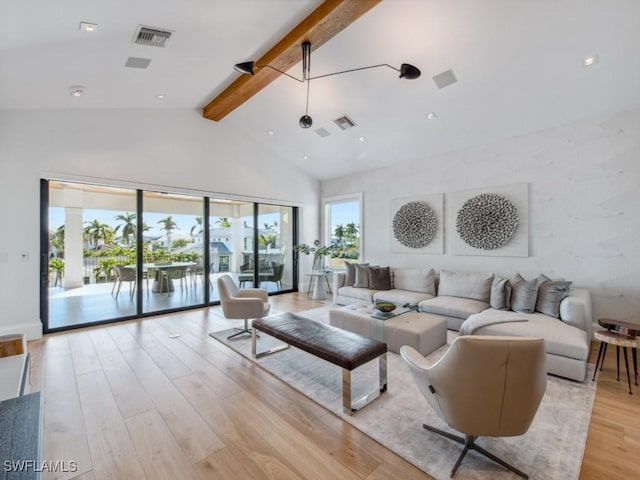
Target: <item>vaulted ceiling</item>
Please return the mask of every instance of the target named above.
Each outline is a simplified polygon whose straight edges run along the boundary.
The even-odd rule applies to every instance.
[[[211,130],[223,125],[240,130],[272,157],[282,159],[281,169],[295,164],[321,180],[473,146],[483,145],[525,133],[640,106],[640,66],[638,59],[640,4],[637,0],[523,0],[515,2],[500,0],[384,0],[315,50],[312,44],[311,73],[316,75],[381,63],[397,66],[404,62],[419,66],[423,75],[415,81],[402,81],[390,68],[367,70],[311,81],[309,112],[315,124],[309,129],[300,129],[298,120],[305,110],[306,86],[281,75],[218,122],[209,121]],[[199,112],[241,75],[232,69],[234,63],[259,59],[323,2],[319,0],[115,0],[107,2],[24,0],[4,1],[0,18],[0,109],[192,109]],[[137,45],[132,42],[138,24],[174,31],[165,48]],[[452,68],[458,83],[439,89],[432,77]],[[125,68],[129,56],[152,60],[147,69]],[[344,132],[332,121],[346,114],[357,124]],[[94,33],[79,30],[80,21],[98,24]],[[85,87],[82,97],[70,96],[72,85]],[[597,63],[585,68],[583,59],[597,55]],[[288,72],[301,78],[300,63]],[[329,136],[320,136],[315,130],[323,128]]]

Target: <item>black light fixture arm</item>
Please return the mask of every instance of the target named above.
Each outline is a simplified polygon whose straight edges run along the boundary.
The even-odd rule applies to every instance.
[[[397,71],[400,72],[400,69],[394,67],[388,64],[380,64],[376,65],[351,69],[332,73],[310,77],[309,80],[313,80],[326,77],[347,73],[363,70],[381,67],[385,66]]]
[[[407,63],[403,63],[399,69],[387,64],[381,64],[357,68],[311,77],[310,72],[311,42],[306,41],[301,44],[302,50],[302,62],[303,78],[299,79],[279,69],[267,64],[263,65],[256,65],[253,61],[236,64],[233,68],[243,74],[255,75],[255,69],[264,68],[269,68],[279,73],[300,83],[307,83],[307,90],[305,114],[300,118],[299,123],[302,128],[308,128],[312,126],[312,119],[308,114],[310,81],[321,78],[363,70],[381,67],[388,67],[400,73],[399,77],[404,79],[411,80],[419,78],[421,74],[420,70],[416,67]]]

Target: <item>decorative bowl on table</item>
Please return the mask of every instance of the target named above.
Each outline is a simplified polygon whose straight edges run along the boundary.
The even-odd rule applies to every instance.
[[[379,302],[375,302],[375,308],[380,311],[384,313],[388,313],[391,312],[397,308],[397,305],[391,302],[385,301],[377,301]]]

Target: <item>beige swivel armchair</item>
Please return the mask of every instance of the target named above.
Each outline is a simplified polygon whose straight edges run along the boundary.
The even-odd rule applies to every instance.
[[[266,290],[253,288],[249,289],[239,289],[229,275],[222,275],[217,281],[219,295],[225,318],[230,319],[244,319],[244,328],[227,338],[230,339],[245,333],[251,334],[248,324],[248,319],[259,318],[268,315],[270,307]]]
[[[464,438],[428,425],[422,425],[426,429],[463,444],[464,448],[453,467],[450,476],[454,476],[469,449],[474,450],[522,477],[529,478],[526,474],[474,443],[478,436],[517,436],[526,433],[536,413],[546,388],[546,376],[544,339],[482,336],[461,336],[456,339],[443,357],[430,368],[418,351],[404,345],[399,352],[407,364],[418,387],[436,413],[452,428],[464,434]]]

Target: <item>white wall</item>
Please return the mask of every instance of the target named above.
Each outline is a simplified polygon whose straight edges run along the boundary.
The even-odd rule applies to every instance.
[[[574,285],[589,288],[593,297],[594,319],[605,316],[639,321],[640,304],[640,110],[635,110],[501,141],[488,146],[458,151],[370,172],[323,182],[320,189],[322,197],[364,191],[364,260],[377,264],[397,266],[418,266],[468,271],[493,271],[499,274],[512,275],[519,271],[527,279],[541,273],[574,281]],[[455,225],[445,225],[445,255],[396,254],[390,252],[390,201],[395,198],[434,193],[445,193],[445,212],[447,208],[447,193],[524,182],[529,183],[529,258],[451,255],[447,239],[455,233]]]
[[[11,332],[26,332],[30,339],[41,335],[41,323],[39,317],[39,180],[45,171],[66,176],[94,177],[98,181],[116,184],[126,183],[163,186],[170,190],[175,187],[208,193],[228,193],[302,206],[301,238],[318,238],[319,185],[317,181],[294,167],[285,165],[270,152],[256,149],[247,138],[233,131],[224,122],[216,123],[202,118],[198,112],[190,110],[83,110],[35,111],[0,111],[0,334]],[[20,262],[20,252],[29,252],[29,262]]]

